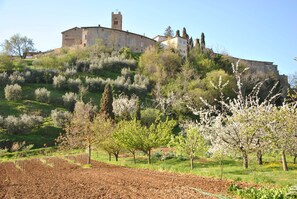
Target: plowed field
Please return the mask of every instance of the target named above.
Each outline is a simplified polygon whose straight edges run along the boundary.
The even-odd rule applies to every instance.
[[[184,175],[171,173],[129,168],[111,165],[99,162],[93,161],[93,168],[84,168],[76,163],[60,158],[44,158],[15,162],[17,163],[9,162],[0,164],[0,198],[28,198],[32,199],[39,198],[47,198],[51,199],[58,198],[130,198],[188,198],[218,198],[219,195],[225,195],[231,182],[189,175]]]

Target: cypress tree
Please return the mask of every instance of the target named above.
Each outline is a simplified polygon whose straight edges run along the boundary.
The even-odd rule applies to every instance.
[[[106,84],[104,90],[103,95],[101,101],[100,109],[100,113],[105,119],[109,119],[114,120],[113,106],[112,105],[113,101],[113,97],[111,88],[110,84]]]
[[[202,31],[201,38],[201,48],[202,50],[205,49],[205,36],[203,32]]]
[[[136,120],[141,120],[141,111],[140,100],[138,100],[137,103],[136,116]]]
[[[176,32],[176,36],[175,34],[176,37],[180,37],[180,31],[178,29]]]
[[[193,47],[193,41],[192,36],[189,41],[189,46],[191,50]]]
[[[183,31],[182,38],[187,39],[187,35],[186,28],[184,26]]]

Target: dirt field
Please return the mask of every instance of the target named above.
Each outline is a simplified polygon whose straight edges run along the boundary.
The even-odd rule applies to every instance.
[[[219,195],[225,195],[230,182],[188,175],[182,175],[164,172],[151,171],[142,169],[134,169],[110,165],[103,163],[93,161],[93,168],[83,168],[76,163],[60,158],[44,158],[42,159],[32,159],[32,160],[4,163],[0,164],[0,198],[28,198],[32,199],[37,198],[110,198],[159,198],[215,198]],[[75,160],[79,163],[79,157]]]

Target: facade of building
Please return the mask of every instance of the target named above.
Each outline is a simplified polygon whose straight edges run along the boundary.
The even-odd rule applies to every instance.
[[[118,50],[124,47],[130,48],[132,52],[142,52],[148,47],[155,44],[156,41],[143,35],[141,35],[127,31],[122,31],[122,16],[120,12],[117,14],[112,13],[112,19],[111,28],[103,27],[99,26],[89,27],[82,27],[80,28],[76,27],[62,32],[62,47],[66,47],[79,46],[85,47],[94,45],[99,38],[104,45],[115,50]]]
[[[187,48],[188,44],[187,40],[181,37],[175,36],[177,37],[171,37],[165,40],[160,42],[162,47],[167,48],[172,48],[176,50],[184,57],[187,55]]]

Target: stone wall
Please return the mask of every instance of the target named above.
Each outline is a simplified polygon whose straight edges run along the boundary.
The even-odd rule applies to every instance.
[[[132,52],[144,52],[145,49],[149,46],[153,45],[157,42],[147,37],[126,31],[122,31],[120,30],[103,27],[97,26],[99,27],[82,27],[82,45],[85,46],[91,46],[95,44],[97,39],[101,39],[104,45],[115,50],[118,50],[124,47],[126,47],[130,48]]]
[[[81,45],[82,43],[82,32],[81,28],[76,27],[62,32],[62,47],[69,47],[77,45]]]

